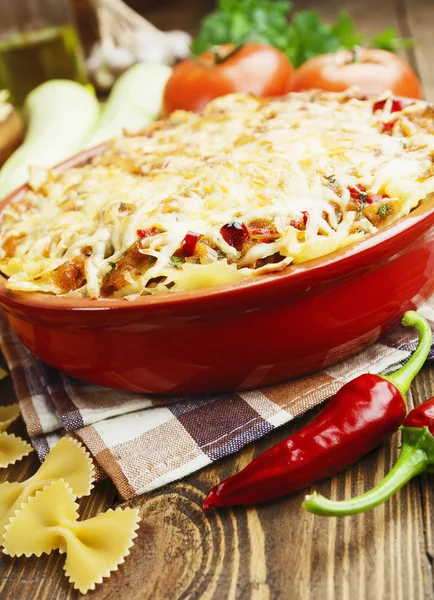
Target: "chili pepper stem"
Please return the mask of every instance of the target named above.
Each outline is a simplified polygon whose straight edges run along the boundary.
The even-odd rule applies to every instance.
[[[344,501],[334,501],[316,493],[307,496],[302,505],[305,510],[312,513],[325,516],[344,516],[355,515],[366,511],[386,501],[415,476],[426,470],[429,463],[428,456],[424,449],[408,445],[403,445],[397,463],[382,481],[375,488],[360,496]]]
[[[412,381],[423,365],[429,353],[432,343],[432,334],[430,326],[424,317],[415,311],[408,311],[403,315],[402,324],[406,326],[411,326],[417,329],[419,336],[419,342],[415,351],[409,360],[397,371],[387,376],[382,377],[396,386],[404,397],[408,390]]]

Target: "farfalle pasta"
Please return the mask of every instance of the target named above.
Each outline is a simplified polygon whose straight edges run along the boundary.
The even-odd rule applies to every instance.
[[[130,508],[110,510],[85,521],[78,521],[78,506],[74,499],[90,494],[94,479],[94,468],[89,454],[79,442],[69,437],[64,437],[54,447],[36,473],[24,482],[6,482],[0,485],[0,534],[3,545],[3,552],[12,556],[36,556],[56,550],[66,554],[64,567],[65,573],[75,588],[84,593],[92,589],[120,565],[128,554],[135,538],[139,519],[138,510]],[[0,408],[0,431],[16,419],[19,414],[18,406]],[[0,453],[1,449],[1,437],[8,434],[0,433]]]
[[[74,500],[72,489],[62,480],[58,480],[32,496],[12,518],[3,537],[4,541],[4,553],[13,556],[47,554],[56,549],[66,553],[64,568],[65,573],[76,589],[83,593],[91,590],[121,564],[129,553],[138,528],[139,514],[137,509],[129,508],[109,510],[85,521],[78,521],[78,505]]]
[[[22,482],[7,482],[0,484],[0,536],[4,528],[17,509],[39,490],[62,478],[70,486],[72,497],[80,497],[89,495],[93,486],[94,476],[94,470],[90,456],[83,446],[73,438],[63,437],[53,448],[47,456],[44,462],[33,476]]]
[[[405,102],[387,94],[376,98],[359,98],[354,90],[337,93],[312,90],[277,98],[256,98],[249,94],[231,94],[212,100],[201,114],[178,111],[138,132],[111,140],[100,154],[82,165],[63,171],[32,169],[28,191],[2,209],[0,220],[0,271],[7,277],[7,289],[93,299],[126,297],[132,300],[141,295],[167,293],[233,283],[314,259],[361,240],[406,215],[434,195],[434,131],[432,125],[434,108],[416,100]]]
[[[0,468],[5,468],[31,453],[33,450],[32,446],[22,439],[17,436],[4,432],[0,434]]]
[[[13,404],[6,406],[0,406],[0,432],[4,432],[20,415],[20,410],[18,404]],[[1,373],[0,375],[0,381],[1,379]]]
[[[20,416],[20,410],[17,404],[13,404],[8,406],[0,406],[0,468],[4,468],[14,463],[27,455],[34,450],[30,444],[13,434],[6,433],[6,429]],[[5,377],[0,370],[0,379]]]

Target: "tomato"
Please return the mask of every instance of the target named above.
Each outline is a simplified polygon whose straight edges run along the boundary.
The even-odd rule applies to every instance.
[[[175,66],[164,92],[164,114],[168,114],[177,109],[182,109],[198,112],[202,111],[206,104],[214,98],[230,93],[239,92],[252,93],[262,97],[283,95],[289,92],[291,79],[294,69],[288,58],[279,50],[269,45],[257,43],[247,43],[238,49],[232,44],[224,44],[206,52],[196,59],[188,59]]]
[[[421,86],[417,77],[409,65],[400,57],[392,53],[379,49],[362,49],[358,50],[345,50],[334,53],[321,55],[308,60],[295,71],[292,81],[292,90],[297,91],[317,88],[330,91],[343,91],[352,86],[357,86],[361,93],[372,95],[380,94],[387,90],[391,90],[395,95],[416,98],[421,98]]]

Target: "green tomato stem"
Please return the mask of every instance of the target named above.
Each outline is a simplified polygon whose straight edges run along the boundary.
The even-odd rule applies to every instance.
[[[405,326],[411,326],[416,328],[419,334],[419,342],[415,351],[407,363],[403,365],[400,369],[388,376],[383,376],[383,378],[389,381],[396,386],[404,397],[408,390],[412,381],[424,364],[431,348],[432,342],[432,334],[430,326],[424,317],[415,311],[408,311],[403,315],[402,324]]]
[[[214,65],[220,65],[222,64],[237,54],[242,48],[246,44],[242,43],[238,43],[240,44],[235,45],[231,51],[225,55],[221,56],[219,52],[219,46],[215,46],[210,49],[213,54],[214,60]]]

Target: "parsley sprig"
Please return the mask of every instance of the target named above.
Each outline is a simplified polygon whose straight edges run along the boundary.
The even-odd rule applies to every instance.
[[[385,49],[393,52],[402,47],[407,47],[412,44],[411,40],[398,38],[395,28],[390,28],[374,36],[367,42],[364,35],[355,31],[355,24],[346,12],[341,12],[334,24],[326,23],[321,17],[319,12],[314,10],[299,11],[292,13],[292,2],[285,0],[218,0],[216,9],[203,19],[199,35],[193,41],[192,52],[197,55],[216,45],[230,42],[237,45],[253,41],[271,44],[284,52],[296,67],[315,55],[363,45]]]

